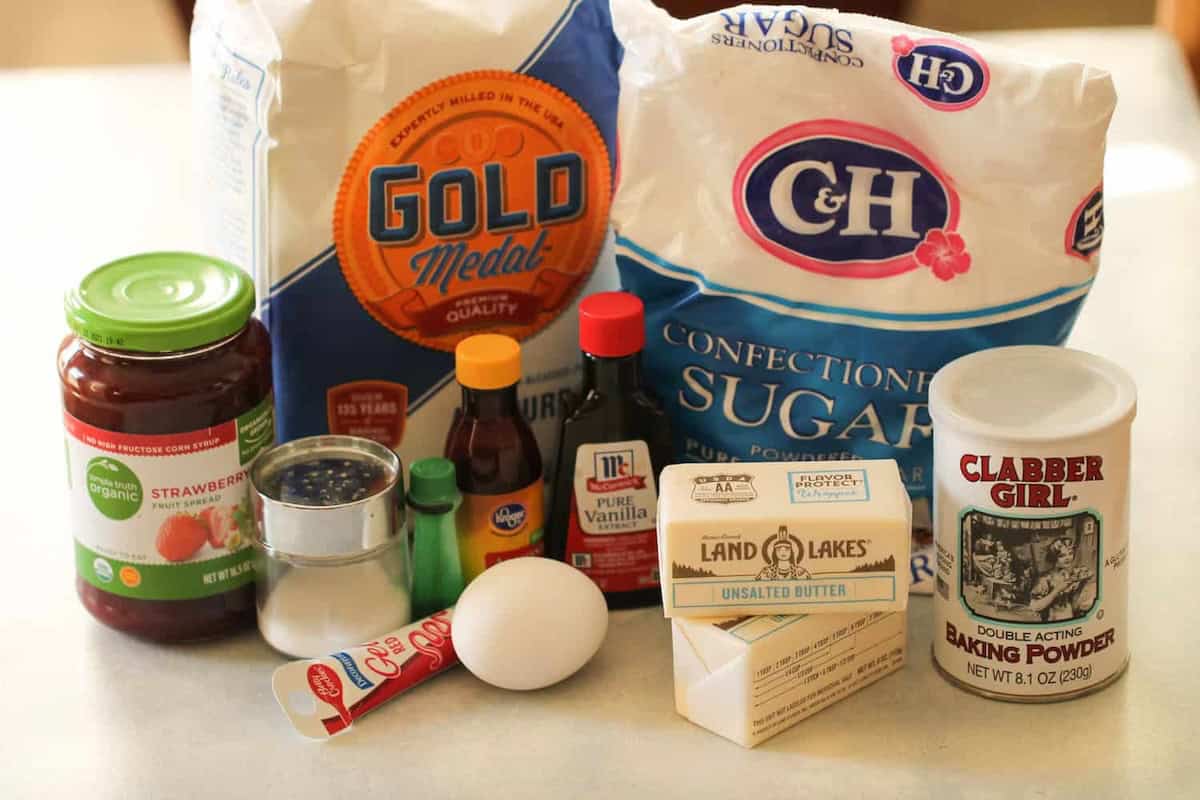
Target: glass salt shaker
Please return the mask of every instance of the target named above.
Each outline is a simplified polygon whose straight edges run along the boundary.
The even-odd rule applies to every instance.
[[[250,469],[256,513],[254,544],[257,550],[257,591],[258,627],[264,639],[277,651],[299,658],[319,657],[361,643],[408,623],[411,618],[411,576],[405,527],[405,497],[401,459],[391,450],[373,441],[353,436],[327,435],[296,439],[260,454]]]

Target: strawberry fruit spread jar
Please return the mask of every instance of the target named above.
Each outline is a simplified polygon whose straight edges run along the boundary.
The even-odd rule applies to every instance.
[[[70,503],[80,599],[93,616],[114,628],[156,641],[205,639],[252,625],[255,617],[248,469],[250,461],[274,440],[269,337],[263,325],[251,316],[256,301],[248,274],[224,261],[188,253],[163,252],[133,256],[97,268],[66,295],[66,318],[72,332],[61,345],[57,360],[63,396]]]

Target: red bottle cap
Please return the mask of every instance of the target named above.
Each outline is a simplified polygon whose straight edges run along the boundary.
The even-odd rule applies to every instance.
[[[639,298],[627,292],[605,292],[589,295],[582,300],[579,307],[579,338],[581,350],[589,354],[601,357],[621,357],[634,354],[642,350],[645,344],[644,306]]]

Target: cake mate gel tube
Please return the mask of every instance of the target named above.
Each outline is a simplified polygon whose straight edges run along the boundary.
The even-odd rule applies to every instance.
[[[272,690],[277,701],[295,728],[304,736],[315,739],[327,739],[348,729],[356,720],[402,692],[459,663],[451,638],[451,609],[445,609],[371,641],[321,658],[291,662],[276,669],[272,678]]]

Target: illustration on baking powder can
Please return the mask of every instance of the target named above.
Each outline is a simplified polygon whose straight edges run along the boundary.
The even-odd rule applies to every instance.
[[[1120,676],[1129,660],[1127,619],[1129,531],[1129,475],[1131,426],[1136,410],[1136,390],[1131,378],[1113,363],[1083,352],[1052,347],[1024,346],[984,350],[956,360],[939,371],[930,387],[930,410],[934,425],[936,583],[934,597],[934,661],[944,676],[960,687],[995,699],[1034,702],[1068,699],[1105,686]]]

